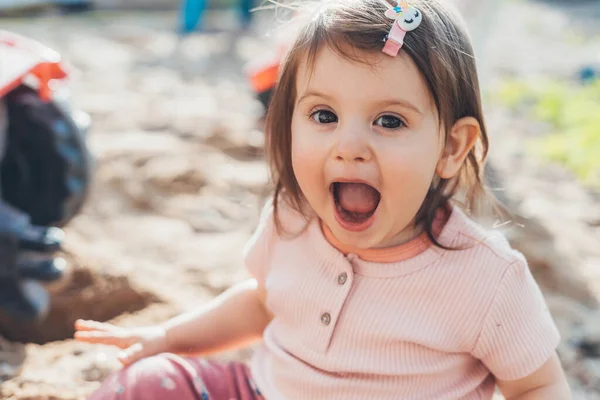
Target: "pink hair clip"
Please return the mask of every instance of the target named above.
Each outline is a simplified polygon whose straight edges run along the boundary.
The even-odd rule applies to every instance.
[[[404,40],[406,33],[415,29],[421,24],[423,16],[421,11],[411,5],[405,0],[398,1],[397,7],[393,7],[385,0],[380,1],[388,7],[385,13],[385,16],[394,20],[391,30],[387,36],[385,45],[382,51],[387,54],[393,57],[397,56],[404,43]]]

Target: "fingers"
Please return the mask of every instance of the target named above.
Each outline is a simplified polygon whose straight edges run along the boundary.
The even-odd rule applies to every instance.
[[[85,320],[78,319],[75,323],[75,329],[78,331],[105,331],[118,330],[119,328],[111,324],[107,323],[99,322],[95,321]]]
[[[121,363],[126,366],[131,364],[142,358],[150,355],[145,347],[140,343],[136,343],[122,351],[118,353],[118,358]]]
[[[119,333],[112,332],[90,331],[79,331],[75,333],[74,338],[79,341],[90,343],[112,345],[122,348],[126,348],[132,344],[132,338],[128,336],[123,336]]]

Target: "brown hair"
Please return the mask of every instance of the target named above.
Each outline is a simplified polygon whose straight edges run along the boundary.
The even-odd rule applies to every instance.
[[[423,19],[420,26],[407,34],[402,50],[410,56],[421,73],[437,110],[440,126],[447,135],[457,120],[469,116],[477,119],[481,127],[481,136],[477,144],[469,153],[459,173],[452,179],[435,179],[416,217],[416,223],[424,228],[432,242],[441,247],[433,234],[433,223],[436,210],[461,194],[463,207],[468,214],[476,214],[488,198],[482,179],[484,165],[489,145],[483,114],[476,65],[471,41],[461,17],[453,10],[444,5],[444,0],[412,0],[410,4],[422,11]],[[390,30],[393,21],[384,15],[386,8],[379,0],[326,0],[319,3],[306,22],[302,24],[294,42],[282,63],[279,82],[271,101],[266,120],[266,152],[272,179],[275,186],[273,203],[277,228],[281,229],[278,213],[278,204],[281,199],[302,213],[304,200],[292,167],[291,152],[291,121],[297,94],[296,77],[299,67],[303,62],[312,67],[319,50],[327,46],[352,62],[365,62],[359,52],[381,53],[386,35]]]

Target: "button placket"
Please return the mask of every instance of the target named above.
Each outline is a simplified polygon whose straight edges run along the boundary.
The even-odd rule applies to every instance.
[[[337,269],[337,274],[332,276],[330,281],[329,288],[333,290],[337,286],[332,303],[328,304],[326,308],[322,309],[318,317],[321,327],[321,334],[327,335],[327,342],[321,349],[324,353],[329,346],[333,337],[339,318],[351,289],[350,285],[353,279],[353,264],[358,256],[355,254],[349,254],[345,256],[348,265],[343,263],[336,265],[331,265],[332,269]]]
[[[320,317],[321,323],[325,326],[329,326],[332,320],[332,315],[328,312],[323,312]],[[345,285],[348,279],[348,273],[346,272],[341,272],[337,277],[337,281],[338,285],[342,286]]]
[[[332,321],[332,316],[329,312],[325,312],[321,314],[320,320],[322,324],[328,327]],[[349,276],[347,272],[341,272],[337,277],[337,282],[339,286],[344,286],[348,281]],[[355,254],[348,254],[346,257],[351,264],[355,260],[356,256]],[[342,310],[338,310],[338,312],[340,311]]]
[[[345,285],[348,281],[349,277],[349,273],[345,271],[338,275],[337,280],[338,284],[341,286]],[[358,255],[353,253],[348,253],[345,257],[350,265],[351,267],[351,272],[354,268],[354,265],[357,259],[358,259]]]

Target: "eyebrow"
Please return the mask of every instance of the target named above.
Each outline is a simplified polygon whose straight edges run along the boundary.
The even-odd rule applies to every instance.
[[[378,106],[383,107],[397,105],[410,110],[423,116],[423,112],[417,107],[410,102],[403,99],[394,98],[380,101],[377,104]],[[318,91],[310,90],[305,93],[300,97],[296,103],[296,106],[308,98],[313,97],[320,97],[328,100],[332,100],[332,98],[326,94]]]
[[[300,104],[300,103],[308,98],[313,97],[319,97],[324,98],[330,100],[332,100],[332,98],[326,94],[318,91],[311,90],[306,92],[300,97],[296,103],[296,105]]]
[[[423,115],[423,113],[418,107],[414,105],[410,102],[406,100],[402,99],[393,98],[393,99],[384,100],[378,103],[379,106],[383,107],[397,105],[410,110],[420,115]]]

